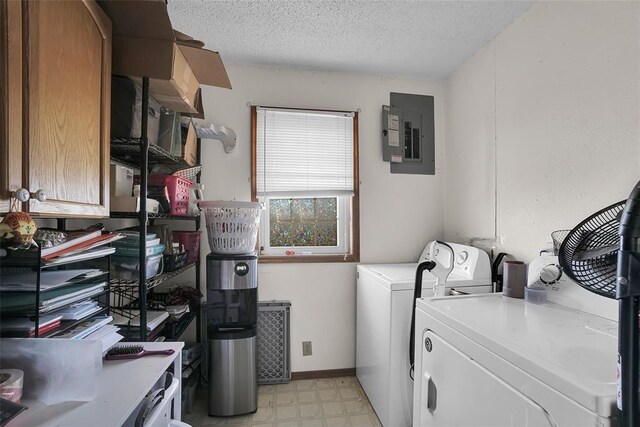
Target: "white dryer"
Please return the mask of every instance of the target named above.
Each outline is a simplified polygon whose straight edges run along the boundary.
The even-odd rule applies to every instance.
[[[412,304],[417,263],[399,264],[357,265],[357,319],[356,354],[356,375],[382,424],[387,427],[411,426],[412,422],[413,382],[409,376],[409,340]],[[488,255],[478,248],[449,243],[454,252],[454,267],[445,285],[445,294],[449,294],[452,290],[461,293],[489,293],[492,289],[490,266]],[[434,276],[424,271],[422,295],[430,296],[436,280]],[[428,244],[419,261],[429,257]],[[449,262],[436,253],[435,257],[443,262]]]
[[[418,300],[416,311],[416,351],[414,397],[414,426],[615,426],[617,338],[617,305],[615,301],[590,293],[562,276],[554,256],[536,259],[529,269],[529,281],[539,280],[541,271],[547,290],[547,304],[537,305],[498,294],[424,298]]]

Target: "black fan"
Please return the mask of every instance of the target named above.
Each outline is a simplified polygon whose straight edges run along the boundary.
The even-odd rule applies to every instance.
[[[632,192],[628,200],[614,204],[594,214],[583,221],[570,232],[564,240],[559,251],[559,262],[564,272],[579,285],[597,294],[619,300],[618,362],[619,366],[618,426],[633,427],[640,425],[639,380],[638,382],[639,362],[640,266],[640,181]]]
[[[616,297],[616,278],[617,258],[620,245],[619,218],[626,201],[621,201],[599,211],[583,221],[570,231],[561,244],[558,256],[560,265],[565,273],[574,281],[590,291],[612,299]]]

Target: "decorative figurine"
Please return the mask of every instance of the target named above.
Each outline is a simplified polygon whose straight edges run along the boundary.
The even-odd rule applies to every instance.
[[[25,247],[30,247],[33,242],[33,237],[37,229],[37,225],[28,213],[24,212],[8,212],[0,224],[0,239],[13,243],[17,243]]]

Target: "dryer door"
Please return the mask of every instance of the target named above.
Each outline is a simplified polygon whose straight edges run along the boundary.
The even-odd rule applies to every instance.
[[[416,372],[415,380],[420,382],[419,408],[414,408],[414,426],[500,426],[504,425],[523,426],[555,426],[556,424],[549,414],[540,406],[442,339],[432,331],[426,330],[422,337],[422,368],[420,373]]]

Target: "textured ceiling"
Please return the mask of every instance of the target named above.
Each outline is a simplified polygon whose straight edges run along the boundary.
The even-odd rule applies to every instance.
[[[202,0],[169,0],[168,7],[174,28],[205,42],[207,48],[220,52],[225,62],[356,73],[400,77],[429,78],[444,78],[531,6],[533,1],[443,1],[267,0],[206,1]]]

